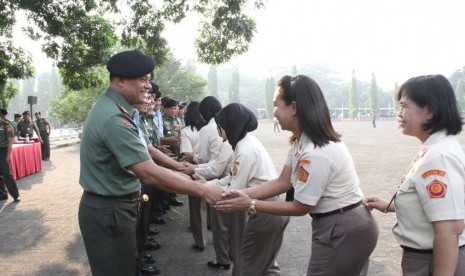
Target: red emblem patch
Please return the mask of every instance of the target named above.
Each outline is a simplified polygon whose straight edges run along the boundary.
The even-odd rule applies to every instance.
[[[426,186],[426,188],[431,199],[432,198],[444,198],[446,193],[447,187],[447,185],[438,180],[434,180]]]
[[[308,178],[309,174],[305,168],[301,167],[300,166],[299,173],[299,179],[297,179],[301,182],[306,182]]]
[[[122,119],[123,124],[127,126],[134,126],[126,119]]]
[[[299,165],[309,164],[312,162],[310,160],[306,159],[302,159],[300,160],[299,161]]]
[[[233,175],[237,175],[238,171],[238,167],[239,163],[240,162],[234,161],[233,165],[233,169],[232,173]]]

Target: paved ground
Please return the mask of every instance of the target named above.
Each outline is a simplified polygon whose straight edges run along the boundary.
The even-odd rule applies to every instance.
[[[79,145],[75,139],[60,141],[55,141],[51,155],[51,161],[43,163],[43,172],[21,179],[17,182],[20,190],[22,201],[17,205],[10,200],[0,202],[0,270],[3,276],[18,275],[91,275],[77,221],[78,205],[82,190],[78,183],[79,169]],[[370,122],[336,122],[335,127],[341,133],[353,156],[365,195],[379,195],[389,199],[396,189],[401,177],[417,150],[419,144],[415,139],[401,135],[395,122],[389,122],[378,122],[378,128],[372,128]],[[186,207],[175,207],[168,215],[168,224],[157,226],[162,232],[157,238],[163,246],[160,250],[151,252],[155,257],[164,275],[176,276],[189,275],[229,275],[230,271],[208,269],[205,264],[215,256],[211,243],[204,252],[193,252],[190,247],[193,242],[191,235],[187,230],[188,222],[188,211]],[[285,234],[285,239],[279,257],[283,275],[289,276],[305,275],[310,252],[311,230],[309,216],[292,218]],[[369,275],[400,275],[400,263],[401,251],[391,233],[391,229],[395,222],[395,214],[375,213],[380,229],[380,235],[377,247],[371,257]],[[284,163],[288,149],[287,138],[290,133],[283,132],[274,134],[272,123],[261,122],[259,128],[255,133],[267,147],[279,172]],[[459,140],[465,146],[465,135],[460,135]]]

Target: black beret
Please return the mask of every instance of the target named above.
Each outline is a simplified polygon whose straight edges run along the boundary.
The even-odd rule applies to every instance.
[[[2,115],[6,115],[4,116],[8,115],[8,114],[7,110],[2,108],[1,110],[0,108],[0,114]]]
[[[156,94],[159,90],[159,86],[152,82],[151,83],[151,87],[152,87],[150,91],[148,92],[151,93]]]
[[[23,116],[20,114],[16,114],[18,113],[14,114],[14,118],[20,118]]]
[[[107,64],[107,68],[111,75],[115,76],[133,78],[142,76],[151,73],[155,67],[155,63],[154,59],[144,54],[137,50],[133,50],[129,51],[124,51],[114,55],[108,60]]]
[[[29,111],[24,111],[22,114],[23,116],[27,114],[28,115],[30,115]]]
[[[177,106],[178,104],[178,102],[176,100],[169,98],[165,100],[163,104],[163,107],[166,108],[170,108],[174,106]]]

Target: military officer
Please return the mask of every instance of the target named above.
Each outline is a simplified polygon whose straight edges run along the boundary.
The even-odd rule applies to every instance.
[[[137,251],[136,242],[136,229],[137,207],[141,185],[140,181],[151,186],[156,186],[170,192],[176,192],[199,196],[211,204],[219,199],[224,189],[216,186],[207,186],[180,176],[171,171],[155,165],[139,135],[132,117],[134,105],[143,103],[147,93],[150,89],[150,74],[155,66],[154,60],[136,50],[120,52],[111,57],[106,65],[110,75],[110,86],[95,104],[88,115],[82,137],[80,153],[81,164],[79,181],[84,190],[79,207],[79,223],[91,270],[93,275],[135,275]]]
[[[34,137],[33,136],[34,130],[41,141],[42,141],[39,130],[33,120],[32,122],[31,119],[29,111],[25,111],[21,114],[23,115],[23,119],[18,123],[17,128],[17,132],[19,136],[24,138],[27,136],[30,138]]]
[[[41,144],[42,160],[47,161],[49,160],[50,156],[50,148],[49,137],[52,128],[50,123],[44,118],[41,117],[41,112],[39,111],[34,113],[36,120],[35,122],[39,130],[43,143]]]
[[[8,197],[7,192],[5,188],[5,183],[8,191],[13,198],[15,203],[20,201],[18,189],[15,181],[12,175],[11,170],[9,165],[10,161],[13,141],[14,134],[14,130],[12,124],[7,120],[0,118],[0,170],[4,181],[0,181],[0,200],[6,200]]]

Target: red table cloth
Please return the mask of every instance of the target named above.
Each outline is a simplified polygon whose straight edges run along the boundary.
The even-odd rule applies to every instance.
[[[11,156],[10,167],[14,178],[17,179],[42,171],[42,169],[41,142],[33,142],[25,144],[13,144]]]

